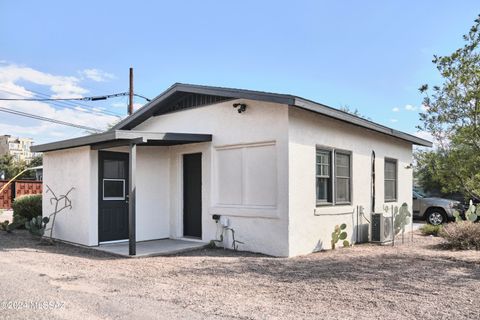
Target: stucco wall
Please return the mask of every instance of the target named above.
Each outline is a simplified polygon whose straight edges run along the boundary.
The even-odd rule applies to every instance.
[[[136,235],[137,241],[142,241],[166,238],[170,237],[169,218],[170,195],[169,184],[169,164],[170,152],[168,147],[154,146],[138,146],[137,150],[136,187],[137,185],[136,200]],[[129,153],[128,147],[116,147],[101,150],[103,151]]]
[[[54,231],[54,237],[63,240],[90,246],[98,246],[98,151],[92,150],[88,147],[77,148],[44,153],[44,188],[47,184],[58,194],[64,194],[71,186],[76,188],[71,194],[72,210],[66,210],[57,215]],[[170,237],[169,186],[169,163],[170,155],[168,147],[138,147],[137,154],[137,209],[136,232],[138,241],[166,238]],[[43,193],[43,212],[45,216],[53,211],[54,207],[49,202],[50,194]],[[111,148],[104,151],[123,152],[128,152],[128,148]]]
[[[76,188],[69,195],[71,200],[72,210],[66,209],[57,215],[54,230],[53,237],[63,240],[90,246],[97,245],[98,239],[98,205],[97,207],[98,187],[97,181],[98,173],[98,152],[90,150],[90,147],[81,147],[71,149],[49,152],[45,153],[43,159],[43,188],[43,215],[47,216],[54,211],[54,203],[50,203],[51,194],[46,192],[48,186],[59,196],[66,193],[72,187]]]
[[[169,152],[168,147],[138,147],[137,156],[137,193],[136,208],[137,212],[136,227],[137,241],[167,238],[170,236],[170,218],[169,209],[170,205],[169,170]]]
[[[151,118],[135,128],[137,130],[165,132],[205,133],[214,135],[211,143],[207,143],[170,147],[170,232],[172,237],[179,237],[183,236],[182,189],[182,155],[186,153],[202,152],[202,212],[202,241],[218,240],[220,229],[212,218],[213,213],[228,217],[231,227],[235,229],[237,239],[245,243],[239,249],[281,256],[288,256],[287,212],[288,204],[288,154],[287,131],[288,111],[286,105],[245,100],[235,100],[164,115]],[[274,190],[276,202],[273,206],[219,205],[217,199],[218,191],[212,183],[219,169],[218,148],[238,148],[266,142],[274,143],[275,161],[277,183]],[[248,106],[246,112],[240,114],[231,105],[236,102],[245,102]],[[243,170],[233,165],[231,170]],[[227,241],[230,246],[231,239]]]
[[[289,244],[289,256],[308,253],[318,250],[331,248],[331,234],[336,224],[347,223],[348,240],[354,240],[354,226],[356,222],[355,210],[357,205],[364,206],[366,215],[370,215],[371,201],[371,155],[373,149],[376,154],[376,212],[383,212],[384,198],[384,157],[398,159],[398,201],[386,203],[390,205],[400,205],[405,201],[411,210],[412,199],[412,170],[405,168],[412,162],[412,144],[407,142],[370,131],[304,110],[291,107],[289,111]],[[352,151],[352,205],[327,206],[317,207],[315,193],[315,161],[316,145]]]
[[[398,159],[398,201],[389,205],[401,205],[404,201],[411,207],[412,171],[406,168],[412,161],[412,147],[409,143],[303,110],[278,104],[246,100],[235,100],[150,118],[134,129],[156,132],[208,133],[213,135],[213,142],[166,147],[138,147],[137,164],[137,241],[170,237],[183,238],[183,195],[182,158],[184,154],[202,152],[202,240],[206,242],[219,238],[220,226],[211,218],[214,213],[228,218],[230,227],[235,229],[237,240],[244,242],[238,249],[280,256],[292,256],[330,248],[331,233],[336,224],[346,223],[350,240],[354,240],[354,227],[357,223],[354,209],[359,205],[363,206],[366,214],[370,214],[371,151],[376,151],[376,213],[384,210],[384,157]],[[44,153],[44,184],[48,184],[58,193],[66,192],[71,185],[76,188],[72,195],[73,210],[58,215],[54,237],[86,245],[98,245],[98,152],[85,147]],[[315,151],[317,145],[352,151],[352,205],[317,207],[315,196]],[[245,102],[248,106],[246,112],[240,114],[231,106],[235,102]],[[50,213],[49,194],[44,194],[44,213]],[[115,148],[108,151],[129,152],[127,148]],[[231,247],[231,237],[226,237],[226,245]]]

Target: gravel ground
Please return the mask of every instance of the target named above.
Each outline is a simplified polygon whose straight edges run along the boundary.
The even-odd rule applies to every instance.
[[[297,319],[301,318],[338,319],[480,319],[478,300],[480,292],[480,252],[470,251],[453,252],[440,249],[441,239],[416,235],[413,242],[394,247],[363,245],[288,259],[273,258],[255,254],[226,251],[219,249],[206,249],[169,257],[129,259],[114,257],[100,252],[63,244],[40,245],[22,230],[11,234],[0,232],[0,319],[170,319],[174,318],[193,319],[216,319],[235,318],[258,319]],[[14,307],[13,302],[23,302],[17,309],[4,309]],[[51,307],[31,303],[52,302]]]

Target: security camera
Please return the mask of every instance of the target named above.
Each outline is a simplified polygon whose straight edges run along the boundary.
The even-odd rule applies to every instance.
[[[238,108],[238,113],[241,113],[246,111],[247,105],[243,103],[234,103],[233,106],[234,108]]]

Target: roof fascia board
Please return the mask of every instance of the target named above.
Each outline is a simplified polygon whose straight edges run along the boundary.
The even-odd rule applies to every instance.
[[[31,147],[31,152],[42,152],[45,150],[52,150],[63,149],[80,146],[83,146],[103,141],[106,141],[115,139],[116,132],[108,131],[107,132],[96,134],[65,140],[49,143],[39,145],[35,145]]]
[[[125,144],[126,145],[132,142],[136,144],[146,143],[149,141],[175,141],[184,142],[184,141],[193,143],[196,142],[206,142],[212,140],[212,135],[210,134],[169,133],[145,132],[132,130],[114,130],[99,134],[92,135],[40,145],[32,146],[31,149],[34,152],[43,152],[78,147],[89,145],[97,145],[115,141],[116,146]]]
[[[350,114],[333,108],[297,97],[295,100],[294,106],[318,113],[332,118],[356,125],[365,128],[391,136],[393,136],[410,142],[414,144],[429,147],[433,147],[431,142],[409,134],[389,128],[371,121]]]

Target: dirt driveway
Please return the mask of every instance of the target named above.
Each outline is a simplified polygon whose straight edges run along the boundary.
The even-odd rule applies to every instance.
[[[434,247],[442,240],[435,238],[415,236],[414,243],[393,248],[364,245],[290,259],[280,259],[251,254],[243,254],[220,250],[201,250],[176,256],[135,259],[118,258],[97,252],[63,244],[52,246],[40,246],[22,231],[9,235],[0,231],[0,318],[5,319],[191,319],[243,318],[248,319],[300,319],[480,319],[478,299],[480,292],[480,252],[444,252]]]

